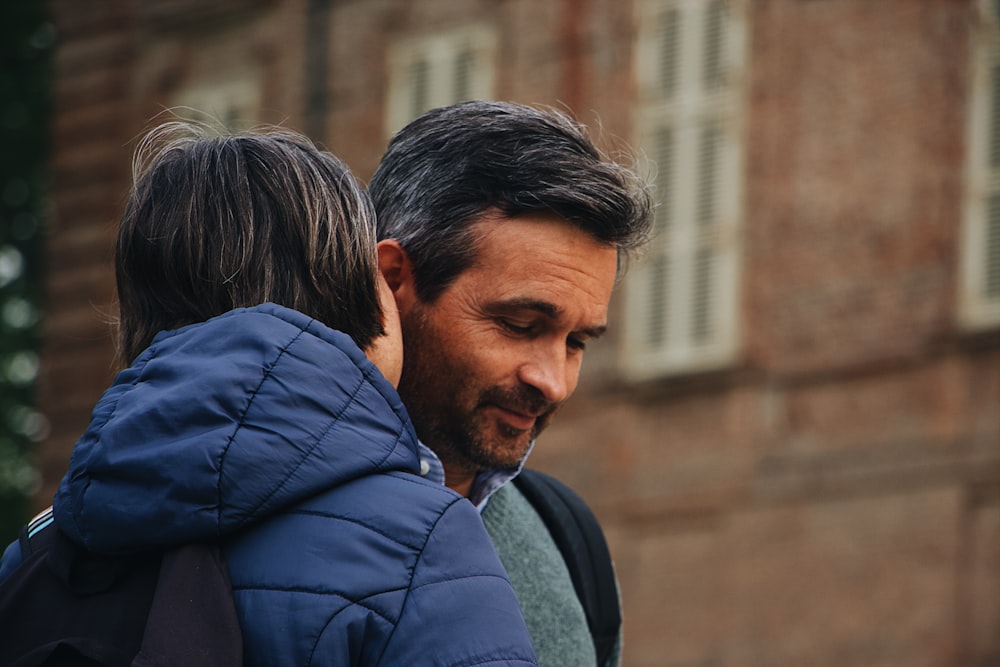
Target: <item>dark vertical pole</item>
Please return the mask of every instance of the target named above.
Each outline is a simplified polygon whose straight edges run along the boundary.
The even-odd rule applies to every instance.
[[[331,0],[310,0],[308,4],[305,51],[305,133],[316,142],[325,141],[325,125],[327,101],[329,42],[329,20]]]
[[[571,113],[580,113],[587,94],[586,73],[591,55],[586,24],[589,17],[589,0],[564,0],[564,9],[561,28],[561,42],[564,74],[561,100]]]

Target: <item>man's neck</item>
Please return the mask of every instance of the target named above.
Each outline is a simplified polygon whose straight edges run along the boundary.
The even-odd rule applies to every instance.
[[[442,462],[445,473],[445,485],[454,491],[468,498],[477,474],[474,470],[461,466],[456,466]]]

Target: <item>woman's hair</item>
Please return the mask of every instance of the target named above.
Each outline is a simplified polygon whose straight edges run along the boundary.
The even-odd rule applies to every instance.
[[[209,319],[233,309],[271,302],[302,312],[351,336],[361,349],[384,333],[378,297],[374,215],[369,198],[342,161],[295,132],[276,128],[223,137],[203,125],[175,120],[156,127],[141,140],[133,159],[133,183],[118,231],[115,262],[119,307],[118,356],[127,364],[149,345],[156,333]]]

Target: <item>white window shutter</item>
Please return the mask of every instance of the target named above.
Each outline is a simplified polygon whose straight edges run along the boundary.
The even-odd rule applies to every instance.
[[[979,0],[979,24],[973,33],[974,37],[971,77],[971,89],[967,144],[966,188],[958,320],[965,328],[976,330],[1000,326],[1000,14],[999,3]]]
[[[655,349],[667,342],[669,335],[669,321],[671,309],[671,289],[669,248],[671,244],[671,222],[675,202],[672,197],[676,169],[675,158],[674,133],[671,128],[663,127],[657,129],[652,139],[652,154],[658,168],[653,191],[656,202],[652,255],[649,259],[648,275],[642,281],[648,293],[643,300],[649,321],[639,327],[645,339],[645,346]]]
[[[454,102],[464,101],[472,98],[473,92],[473,83],[476,71],[476,53],[472,50],[468,48],[463,48],[457,54],[454,61],[453,88],[453,92],[451,97]]]
[[[717,238],[719,186],[719,170],[721,133],[714,123],[701,127],[698,160],[697,210],[695,217],[697,228],[696,246],[694,250],[690,335],[694,345],[703,345],[711,342],[716,331],[714,309],[718,301],[716,291],[719,287],[716,256],[720,251],[717,247]]]
[[[494,64],[496,43],[495,30],[490,26],[470,25],[449,32],[404,39],[394,44],[388,52],[389,83],[386,126],[389,136],[411,120],[429,109],[469,99],[490,99],[493,95]]]
[[[179,87],[172,96],[171,106],[179,116],[194,120],[220,124],[229,131],[244,130],[258,123],[261,105],[262,80],[259,72],[250,68],[230,69],[220,67],[204,78],[194,77]]]
[[[409,80],[410,92],[409,100],[410,114],[414,118],[429,109],[430,87],[430,66],[427,59],[423,57],[419,57],[410,64]]]
[[[653,193],[656,203],[654,238],[644,258],[633,265],[625,284],[626,330],[623,359],[626,374],[635,379],[706,369],[730,363],[735,352],[739,235],[742,150],[739,113],[741,94],[737,88],[742,57],[732,36],[745,28],[731,11],[734,1],[646,0],[641,3],[638,19],[637,70],[640,104],[637,114],[638,144],[654,165]]]
[[[989,144],[990,148],[989,165],[991,186],[986,218],[984,222],[983,262],[984,264],[982,289],[985,300],[992,303],[1000,303],[1000,190],[1000,139],[1000,62],[996,62],[1000,55],[995,53],[990,78],[990,101]]]
[[[1000,64],[993,64],[990,70],[990,89],[989,98],[990,102],[989,117],[989,167],[991,171],[1000,168]]]
[[[658,31],[653,39],[656,45],[656,51],[658,55],[656,80],[659,85],[658,91],[663,98],[668,99],[674,96],[678,86],[680,59],[680,16],[678,8],[670,8],[660,14],[656,21]]]
[[[704,26],[702,69],[703,74],[702,81],[706,90],[715,90],[724,86],[726,82],[725,43],[726,33],[725,29],[726,15],[726,9],[724,0],[712,0],[707,6],[703,20]]]
[[[1000,302],[1000,194],[994,194],[990,196],[989,213],[986,222],[984,253],[985,274],[983,290],[986,300],[992,302]]]

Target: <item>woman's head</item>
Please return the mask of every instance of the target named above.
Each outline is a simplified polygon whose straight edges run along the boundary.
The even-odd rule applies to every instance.
[[[152,340],[156,333],[209,319],[233,309],[272,302],[297,310],[351,336],[363,350],[385,333],[377,285],[374,214],[368,197],[341,160],[319,149],[303,136],[281,128],[223,137],[202,126],[178,121],[159,126],[143,137],[133,160],[133,183],[119,229],[116,250],[116,277],[119,301],[119,354],[129,364]]]

